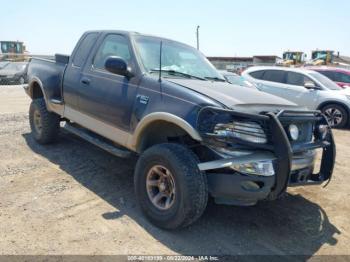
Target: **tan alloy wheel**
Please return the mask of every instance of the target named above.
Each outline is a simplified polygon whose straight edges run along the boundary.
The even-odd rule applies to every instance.
[[[173,175],[168,169],[160,165],[156,165],[151,168],[147,174],[146,183],[147,190],[148,196],[153,205],[157,208],[161,210],[167,210],[173,206],[175,199],[175,189],[176,189]]]

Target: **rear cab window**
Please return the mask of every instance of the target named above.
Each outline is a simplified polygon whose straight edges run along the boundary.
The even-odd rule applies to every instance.
[[[77,49],[74,55],[72,65],[76,67],[81,67],[83,66],[86,59],[97,38],[98,34],[99,33],[88,33],[81,41],[77,48]]]

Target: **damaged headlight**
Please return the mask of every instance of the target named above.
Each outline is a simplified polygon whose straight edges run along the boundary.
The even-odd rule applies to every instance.
[[[241,164],[235,164],[231,165],[231,168],[241,173],[246,174],[255,175],[268,176],[272,176],[276,173],[274,171],[273,162],[271,161],[258,161],[260,162],[256,162]]]
[[[263,144],[267,143],[267,139],[266,135],[264,131],[260,125],[254,122],[245,122],[233,121],[235,122],[224,124],[217,124],[214,129],[214,133],[221,136],[236,138],[246,141],[256,143]]]

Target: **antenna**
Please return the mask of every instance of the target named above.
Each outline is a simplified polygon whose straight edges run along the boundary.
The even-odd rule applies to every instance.
[[[197,46],[197,50],[199,50],[199,30],[200,26],[198,24],[196,31]]]
[[[162,72],[162,51],[163,41],[161,41],[160,44],[160,49],[159,64],[159,82],[161,82]]]

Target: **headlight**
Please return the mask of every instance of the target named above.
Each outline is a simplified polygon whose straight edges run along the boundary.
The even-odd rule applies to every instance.
[[[275,174],[272,161],[258,161],[260,162],[255,162],[243,164],[236,164],[231,166],[232,169],[239,172],[244,174],[255,175],[268,176],[272,176]]]
[[[299,129],[296,125],[292,124],[289,127],[289,132],[291,139],[295,141],[298,140],[299,136]]]
[[[217,124],[214,129],[214,133],[221,136],[231,137],[240,139],[245,141],[262,144],[267,143],[267,139],[266,135],[264,131],[260,125],[254,122],[242,122],[234,121],[236,122],[225,124]]]

